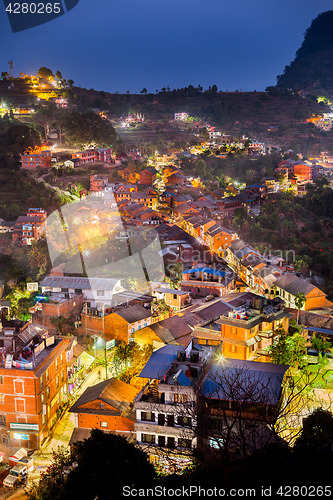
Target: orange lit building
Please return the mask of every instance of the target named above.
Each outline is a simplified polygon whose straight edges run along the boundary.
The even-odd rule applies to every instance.
[[[311,181],[313,177],[313,167],[311,164],[299,163],[295,163],[294,166],[294,175],[297,179],[298,181],[302,182],[307,181]]]
[[[76,429],[89,429],[98,428],[104,431],[110,431],[130,437],[134,429],[135,414],[130,412],[134,399],[140,390],[115,378],[112,378],[87,388],[80,398],[74,404],[69,411],[75,414],[75,428],[73,434],[75,435]]]
[[[282,328],[288,332],[290,314],[285,310],[283,301],[280,299],[268,300],[248,292],[244,293],[233,293],[223,299],[234,309],[228,311],[215,322],[221,325],[221,332],[223,343],[223,354],[227,357],[244,360],[259,361],[269,361],[267,349],[273,342],[277,335],[277,329]]]
[[[0,362],[0,436],[1,442],[0,449],[7,454],[12,452],[14,448],[23,447],[27,449],[37,449],[48,436],[49,432],[56,420],[57,411],[66,398],[67,386],[66,350],[69,344],[70,340],[47,335],[46,331],[33,325],[29,325],[18,334],[14,329],[5,328],[0,335],[2,356]]]
[[[46,168],[51,168],[52,164],[51,157],[51,150],[44,150],[38,153],[29,153],[21,155],[21,167],[25,169]]]

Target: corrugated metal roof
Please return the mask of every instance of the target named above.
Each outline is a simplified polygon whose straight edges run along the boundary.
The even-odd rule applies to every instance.
[[[169,344],[154,352],[149,359],[139,376],[143,378],[158,379],[162,378],[167,372],[171,365],[173,361],[177,356],[177,353],[184,350],[183,346]]]
[[[202,388],[202,392],[204,396],[212,399],[229,400],[244,402],[250,402],[260,404],[277,404],[280,396],[283,377],[289,366],[277,364],[248,361],[226,358],[221,361],[217,361],[212,364],[205,378]]]
[[[46,276],[42,281],[40,285],[41,287],[60,288],[68,288],[86,290],[86,289],[99,290],[108,290],[112,291],[119,280],[118,279],[96,278],[76,277],[54,276]]]
[[[204,273],[218,276],[223,277],[226,275],[225,271],[219,270],[213,268],[207,267],[202,267],[198,268],[194,268],[183,271],[182,274],[188,274],[204,272]]]

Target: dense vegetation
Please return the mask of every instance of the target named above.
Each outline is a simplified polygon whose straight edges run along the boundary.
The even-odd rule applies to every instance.
[[[317,18],[313,20],[311,26],[306,30],[303,43],[296,53],[296,57],[290,64],[286,66],[283,74],[278,77],[278,87],[291,88],[301,90],[310,89],[315,93],[323,91],[333,95],[333,11],[328,11],[320,14]]]

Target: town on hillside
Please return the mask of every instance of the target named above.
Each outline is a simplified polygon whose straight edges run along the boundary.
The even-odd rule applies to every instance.
[[[36,75],[15,77],[3,71],[0,86],[1,103],[0,208],[0,456],[8,476],[0,480],[9,489],[28,477],[29,485],[51,472],[52,452],[62,445],[68,456],[60,471],[66,477],[79,463],[83,444],[100,438],[98,432],[123,438],[119,443],[135,446],[163,477],[191,469],[198,460],[212,464],[222,459],[237,462],[269,446],[298,447],[304,421],[319,412],[333,412],[333,259],[330,251],[333,243],[333,150],[323,149],[320,139],[311,151],[291,147],[279,135],[240,133],[203,116],[192,115],[185,100],[171,100],[172,91],[165,90],[153,95],[114,96],[115,111],[107,95],[82,89],[45,67]],[[297,124],[312,134],[332,134],[333,115],[326,110],[321,116],[301,116]],[[199,99],[219,97],[217,89],[200,90]],[[296,100],[303,106],[307,96],[286,94]],[[273,126],[283,131],[284,122]]]

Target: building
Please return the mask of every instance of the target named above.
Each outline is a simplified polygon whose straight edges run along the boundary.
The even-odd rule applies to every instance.
[[[86,335],[92,335],[96,334],[107,340],[111,340],[122,341],[126,343],[135,337],[135,332],[150,325],[154,321],[150,310],[137,304],[126,307],[120,307],[112,312],[105,313],[86,308],[81,315],[81,323],[80,332]]]
[[[10,454],[12,450],[22,447],[29,449],[39,448],[48,435],[57,418],[57,411],[67,397],[67,387],[66,350],[70,342],[69,338],[62,338],[48,335],[47,331],[35,325],[28,325],[18,333],[12,328],[5,328],[0,335],[1,354],[0,361],[0,428],[1,450]]]
[[[232,291],[234,279],[224,270],[220,270],[208,267],[194,267],[194,268],[185,270],[182,274],[181,289],[190,292],[204,296],[212,295],[216,297],[222,297]]]
[[[310,163],[295,162],[294,167],[294,175],[299,182],[305,182],[305,181],[309,182],[312,180],[313,176],[313,165]]]
[[[187,121],[188,117],[189,117],[188,113],[184,112],[179,112],[181,113],[174,113],[174,120],[179,121]]]
[[[39,208],[30,208],[28,211],[26,216],[19,216],[16,221],[12,232],[12,236],[13,242],[25,245],[31,245],[33,241],[36,241],[44,234],[47,216],[47,212],[43,209]]]
[[[303,293],[305,297],[305,302],[302,308],[303,310],[307,310],[321,308],[330,306],[333,304],[327,300],[326,294],[317,287],[304,279],[298,277],[290,272],[278,278],[273,284],[274,288],[279,296],[285,303],[286,307],[296,309],[295,299],[298,293]]]
[[[190,304],[191,302],[190,294],[187,292],[182,290],[166,288],[161,287],[156,289],[151,293],[159,300],[164,300],[169,307],[175,311],[178,311],[183,308]]]
[[[95,150],[87,150],[83,151],[80,151],[72,154],[72,160],[77,160],[77,161],[74,166],[80,166],[97,161],[97,157],[96,152]]]
[[[57,293],[53,293],[37,298],[37,303],[33,309],[33,322],[48,328],[54,328],[54,323],[51,321],[55,318],[60,318],[60,317],[72,320],[74,324],[82,310],[84,302],[83,294],[78,294],[66,292],[59,292]]]
[[[111,378],[87,388],[84,392],[69,410],[75,417],[74,425],[75,425],[71,441],[76,441],[75,435],[78,434],[77,430],[98,428],[106,432],[113,432],[124,436],[128,438],[133,438],[134,428],[135,414],[132,410],[133,402],[139,390],[130,385],[115,378]]]
[[[230,357],[244,360],[269,361],[267,348],[272,345],[279,334],[278,329],[281,328],[286,331],[288,331],[290,315],[285,309],[283,301],[279,298],[271,300],[266,299],[248,292],[244,293],[233,293],[223,299],[232,309],[225,312],[216,323],[221,326],[221,332],[223,343],[223,353],[226,357]]]
[[[44,168],[51,168],[52,164],[52,158],[50,150],[45,150],[38,153],[29,153],[21,155],[21,168],[27,169]]]
[[[203,379],[198,396],[198,444],[203,452],[212,459],[214,455],[220,456],[222,451],[227,451],[236,457],[245,456],[270,444],[275,444],[282,441],[271,431],[271,425],[278,410],[284,394],[283,389],[283,382],[288,366],[270,363],[264,363],[220,357],[211,363]]]
[[[148,454],[151,460],[168,470],[171,462],[173,466],[181,468],[191,463],[192,451],[198,445],[195,432],[196,424],[195,406],[196,402],[196,390],[204,368],[215,350],[215,347],[195,345],[192,340],[186,347],[174,345],[166,345],[152,354],[146,365],[140,374],[140,378],[144,379],[147,383],[135,398],[133,408],[136,413],[135,429],[137,442]]]
[[[154,180],[156,179],[157,170],[155,168],[151,167],[148,168],[139,173],[139,184],[150,185],[152,185]]]
[[[112,298],[113,295],[124,290],[119,279],[96,278],[92,278],[60,276],[46,276],[40,284],[43,294],[48,292],[69,294],[67,298],[71,298],[76,294],[83,294],[83,300],[87,309],[94,309],[100,312],[106,311],[111,308]]]
[[[108,180],[107,178],[102,176],[99,176],[96,174],[92,175],[90,175],[90,191],[93,192],[98,192],[103,191],[103,190],[108,184]]]

